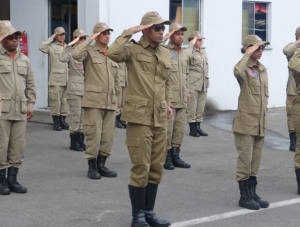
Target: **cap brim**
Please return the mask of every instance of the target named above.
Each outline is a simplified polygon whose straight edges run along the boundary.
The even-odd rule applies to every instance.
[[[176,30],[175,31],[175,32],[180,31],[185,31],[183,32],[187,31],[187,28],[186,27],[182,27]]]
[[[158,20],[154,22],[153,25],[163,24],[170,25],[171,23],[171,21],[169,20]]]
[[[16,34],[18,36],[22,35],[22,32],[20,31],[11,31],[13,32],[9,32],[8,35],[11,35]]]
[[[56,34],[60,35],[63,34],[67,34],[67,32],[63,32],[59,33]]]

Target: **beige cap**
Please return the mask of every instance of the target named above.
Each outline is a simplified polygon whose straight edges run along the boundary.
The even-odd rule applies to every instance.
[[[0,32],[4,27],[11,26],[12,26],[11,22],[7,20],[2,20],[4,21],[0,21]]]
[[[264,45],[269,45],[270,43],[271,42],[263,41],[262,40],[259,36],[255,35],[249,35],[247,36],[246,36],[243,42],[243,47],[246,48],[250,46],[251,45],[258,44],[259,46]]]
[[[100,22],[98,23],[94,26],[93,31],[94,34],[98,32],[102,33],[103,32],[107,30],[114,31],[112,30],[114,29],[110,28],[109,27],[106,23]]]
[[[192,32],[188,38],[189,41],[195,38],[196,36],[197,38],[198,39],[205,39],[201,34],[199,31],[195,31],[193,32]]]
[[[155,11],[151,11],[153,12],[148,12],[143,16],[140,24],[143,25],[147,25],[151,24],[155,25],[160,24],[169,24],[167,25],[171,24],[171,21],[169,20],[163,20],[159,14]]]
[[[169,27],[169,32],[173,31],[174,30],[176,32],[180,30],[185,31],[187,31],[187,28],[178,23],[172,23]]]
[[[295,36],[298,37],[300,34],[300,27],[298,27],[295,32]]]
[[[57,27],[56,29],[55,27],[54,34],[60,34],[67,33],[63,27]]]
[[[82,29],[76,29],[73,33],[73,38],[75,38],[80,37],[87,36],[84,30]]]
[[[3,27],[0,31],[0,36],[7,35],[5,34],[10,35],[11,35],[15,34],[19,36],[23,33],[21,31],[17,31],[15,28],[10,25],[10,26]]]

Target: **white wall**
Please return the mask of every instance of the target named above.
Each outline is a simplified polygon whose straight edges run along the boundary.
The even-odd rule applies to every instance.
[[[18,30],[22,31],[26,30],[28,37],[29,57],[31,61],[32,66],[35,78],[36,89],[37,95],[37,100],[35,105],[35,109],[44,107],[48,106],[47,100],[48,96],[48,57],[44,54],[39,51],[38,48],[42,41],[48,38],[48,0],[32,0],[28,1],[20,0],[10,0],[11,7],[10,12],[12,25]]]

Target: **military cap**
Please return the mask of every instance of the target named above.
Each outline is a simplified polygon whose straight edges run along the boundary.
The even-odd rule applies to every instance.
[[[160,24],[169,24],[167,25],[171,24],[171,21],[169,20],[163,20],[159,14],[155,11],[150,11],[152,12],[148,12],[143,16],[140,24],[143,25],[147,25],[151,24],[155,25]]]
[[[67,33],[63,27],[58,27],[54,30],[54,34],[62,34]]]
[[[109,27],[106,23],[100,22],[98,23],[94,26],[93,31],[94,34],[98,32],[102,33],[103,32],[107,30],[112,31],[114,30],[111,28],[109,28]]]
[[[169,27],[169,32],[173,31],[174,30],[176,32],[180,30],[183,31],[187,31],[187,28],[178,23],[172,23]]]
[[[201,34],[199,31],[195,31],[193,32],[192,32],[188,38],[189,42],[190,41],[196,37],[198,38],[196,39],[205,39]]]
[[[84,30],[82,29],[76,29],[73,33],[73,38],[82,37],[87,36]]]
[[[253,45],[258,44],[259,46],[264,45],[269,45],[270,43],[271,42],[263,41],[259,36],[255,35],[249,35],[245,37],[243,43],[243,48],[246,48],[250,46],[251,45]]]

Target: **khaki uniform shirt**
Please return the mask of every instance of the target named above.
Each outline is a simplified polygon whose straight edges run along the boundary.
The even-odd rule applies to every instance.
[[[266,69],[259,61],[257,66],[250,59],[250,54],[246,53],[239,62],[234,68],[234,74],[238,81],[240,85],[240,93],[238,101],[238,107],[237,114],[234,120],[233,125],[233,131],[243,134],[255,136],[265,136],[266,121],[267,107],[269,94],[268,83],[268,77]]]
[[[118,68],[118,64],[113,61],[106,56],[104,54],[96,43],[92,45],[88,45],[93,41],[90,37],[87,40],[80,44],[76,46],[72,56],[77,61],[83,62],[84,66],[85,76],[85,89],[82,102],[82,107],[103,109],[116,110],[117,105],[118,97],[120,90]]]
[[[171,95],[171,107],[174,108],[186,108],[187,106],[187,95],[188,93],[186,79],[187,81],[188,69],[188,65],[189,59],[185,50],[181,49],[179,54],[175,49],[174,46],[170,41],[165,47],[170,50],[171,58],[171,71],[170,75]]]
[[[295,92],[297,96],[298,95],[299,97],[300,93],[300,74],[294,73],[290,70],[291,74],[292,73],[295,83],[296,88]],[[293,60],[291,60],[292,58],[290,59],[291,61],[289,61],[289,66],[292,62],[294,64],[299,62],[293,62],[293,61],[297,61],[300,59],[297,56],[298,54],[299,56],[300,48],[299,48],[297,49],[296,49],[294,53],[294,57],[297,57],[297,58],[294,59],[293,57]]]
[[[108,56],[116,62],[125,62],[128,70],[128,86],[126,92],[125,104],[123,109],[122,118],[125,121],[144,125],[148,125],[158,127],[167,127],[167,106],[170,106],[170,86],[169,82],[170,72],[170,51],[160,45],[154,48],[142,37],[138,43],[126,44],[127,37],[131,37],[132,33],[126,29],[113,43],[108,51]]]
[[[66,45],[62,46],[57,42],[53,42],[53,38],[49,38],[49,39],[43,42],[42,43],[39,48],[40,51],[50,56],[50,64],[49,81],[49,85],[52,86],[65,86],[67,85],[68,65],[65,63],[60,61],[59,58],[64,49]]]
[[[84,88],[84,74],[83,63],[74,59],[71,54],[75,51],[75,46],[72,47],[66,47],[60,56],[60,61],[67,63],[68,63],[69,67],[69,71],[67,87],[67,94],[70,95],[74,95],[83,96]]]
[[[31,67],[30,61],[28,57],[19,52],[16,53],[14,61],[2,46],[0,48],[0,96],[2,100],[2,114],[0,119],[5,120],[27,120],[27,110],[33,110],[33,105],[35,104],[36,98],[34,79],[33,73]]]
[[[123,62],[121,63],[119,63],[119,68],[120,82],[120,86],[123,88],[125,88],[127,85],[128,71],[125,63]]]
[[[283,52],[287,58],[288,62],[292,57],[296,49],[298,49],[300,47],[300,43],[297,41],[295,42],[290,43],[283,48]],[[297,95],[295,91],[296,91],[296,84],[293,75],[293,73],[290,69],[289,71],[289,76],[288,78],[286,91],[287,95]]]
[[[189,58],[189,66],[188,83],[187,87],[191,90],[202,91],[206,91],[209,86],[208,63],[208,59],[206,53],[203,49],[200,50],[196,48],[192,45],[191,44],[187,50],[187,51]]]

